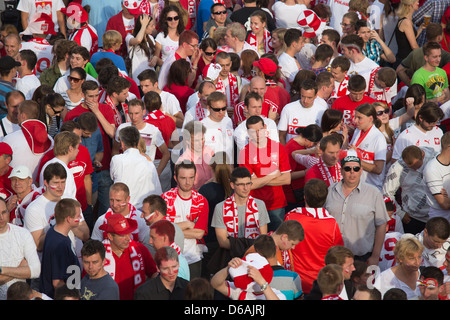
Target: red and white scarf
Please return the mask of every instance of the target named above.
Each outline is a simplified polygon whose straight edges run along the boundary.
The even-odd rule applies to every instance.
[[[86,24],[79,29],[75,29],[73,33],[69,36],[69,40],[72,40],[76,42],[80,45],[82,45],[81,43],[81,39],[84,32],[86,31],[89,33],[90,37],[92,40],[92,44],[90,50],[90,54],[91,56],[98,51],[99,47],[98,46],[98,36],[91,27],[87,24]]]
[[[391,100],[389,96],[388,97],[388,92],[390,89],[390,87],[382,88],[381,87],[381,91],[375,89],[375,76],[378,71],[382,67],[379,67],[372,70],[368,86],[368,96],[378,101],[385,102],[390,108],[391,106]]]
[[[321,208],[301,207],[297,207],[289,212],[288,214],[291,214],[296,213],[301,214],[318,219],[334,219],[334,218],[325,208]]]
[[[174,248],[177,252],[178,255],[182,254],[181,253],[181,248],[174,242],[173,241],[171,245],[170,243],[170,247]]]
[[[129,214],[127,217],[129,218],[137,221],[138,219],[137,209],[132,205],[133,204],[128,203],[129,210]],[[131,235],[133,240],[135,241],[139,241],[139,229],[134,230]],[[104,219],[104,224],[107,224],[107,221],[108,217],[114,213],[112,209],[110,207],[105,214]],[[105,231],[103,231],[103,239],[107,239],[107,232]]]
[[[249,239],[254,239],[260,235],[259,224],[259,214],[257,206],[255,199],[251,196],[249,196],[246,205],[245,217],[244,234],[244,238]],[[239,231],[238,228],[239,224],[238,217],[238,212],[236,204],[234,194],[225,200],[223,208],[223,218],[225,225],[227,229],[228,235],[234,238],[238,238]]]
[[[17,202],[16,207],[11,210],[10,215],[10,222],[18,226],[24,227],[24,222],[26,209],[31,202],[35,200],[38,196],[42,195],[45,191],[45,187],[43,187],[39,188],[32,185],[33,190],[28,194],[20,201]]]
[[[342,82],[339,83],[338,90],[334,89],[331,95],[332,98],[336,98],[344,96],[348,94],[348,86],[349,76],[347,75]]]
[[[272,38],[269,31],[266,29],[264,29],[263,40],[265,53],[273,52],[272,42]],[[250,32],[246,42],[250,45],[258,52],[259,52],[259,48],[260,44],[258,42],[256,35],[252,32]]]
[[[206,118],[206,114],[205,110],[202,106],[200,100],[195,106],[195,119],[193,120],[199,121],[204,120],[202,119]]]
[[[321,174],[322,178],[327,184],[329,186],[336,182],[340,182],[338,181],[342,180],[341,167],[340,163],[338,161],[335,165],[335,172],[334,176],[332,176],[328,167],[326,166],[321,157],[319,157],[318,166],[319,171]]]
[[[107,95],[105,100],[105,104],[109,105],[113,111],[114,113],[114,119],[116,128],[122,124],[122,118],[120,113],[113,101],[111,99],[109,95]],[[121,103],[121,105],[123,109],[124,115],[125,113],[126,122],[130,122],[131,121],[128,114],[128,107],[126,103]]]
[[[192,190],[191,200],[192,200],[189,216],[186,218],[191,221],[196,222],[199,217],[199,215],[202,211],[205,204],[204,201],[204,197],[199,193],[195,190]],[[167,204],[167,213],[165,218],[173,223],[175,222],[176,215],[175,206],[175,201],[178,196],[178,188],[176,187],[169,190],[162,195]]]
[[[231,99],[229,107],[233,107],[234,108],[239,101],[239,90],[236,77],[230,72],[228,75],[228,79],[230,91],[230,97]],[[221,78],[219,76],[216,86],[216,90],[223,93],[227,96],[225,84]]]
[[[133,275],[134,283],[134,289],[146,281],[145,267],[142,254],[140,252],[137,248],[136,242],[130,241],[128,249],[128,252],[130,256],[131,265],[133,270],[134,276]],[[116,270],[116,265],[113,253],[109,239],[106,239],[102,242],[106,249],[105,256],[105,261],[104,268],[111,276],[114,280],[117,273]]]

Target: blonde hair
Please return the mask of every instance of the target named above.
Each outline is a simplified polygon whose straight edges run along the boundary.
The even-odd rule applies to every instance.
[[[105,32],[102,37],[103,43],[103,48],[107,50],[112,48],[115,45],[122,42],[122,37],[120,33],[118,31],[114,30],[109,30]]]
[[[407,238],[402,238],[396,242],[394,249],[394,254],[397,261],[400,259],[404,259],[416,253],[418,253],[422,254],[424,247],[422,243],[417,239],[414,237],[405,237]]]
[[[287,47],[284,41],[284,36],[287,30],[286,28],[276,28],[272,33],[272,35],[275,34],[277,35],[280,42],[282,42],[282,46],[278,53],[278,55],[281,51],[281,53],[285,51]]]
[[[386,139],[387,143],[392,144],[394,143],[394,132],[390,126],[388,121],[388,123],[385,124],[385,130],[387,135]],[[383,107],[383,110],[387,108],[388,108],[387,104],[377,101],[371,104],[376,110],[376,107]]]
[[[80,138],[76,133],[67,131],[63,131],[59,133],[54,137],[54,145],[53,152],[55,156],[58,156],[65,155],[69,152],[69,148],[71,145],[74,149],[75,148],[80,144]]]
[[[397,10],[397,15],[400,19],[401,18],[405,16],[409,13],[411,9],[411,5],[415,3],[415,2],[419,0],[401,0],[401,2]]]

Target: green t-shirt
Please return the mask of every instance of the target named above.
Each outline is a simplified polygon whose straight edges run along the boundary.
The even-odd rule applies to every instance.
[[[443,93],[443,90],[448,87],[448,79],[445,71],[441,68],[437,67],[434,72],[427,71],[422,67],[416,71],[413,75],[411,81],[411,85],[416,83],[421,85],[424,87],[426,94],[426,99],[428,100],[440,97]]]

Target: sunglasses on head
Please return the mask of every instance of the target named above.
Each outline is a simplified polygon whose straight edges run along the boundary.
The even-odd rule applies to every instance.
[[[213,13],[214,15],[227,14],[227,10],[222,10],[224,11],[218,11]]]
[[[218,52],[216,51],[212,52],[205,52],[204,51],[205,55],[210,56],[212,56],[216,54]]]
[[[380,116],[384,114],[389,114],[390,112],[390,110],[391,109],[387,108],[381,111],[377,111],[376,114],[378,116]]]
[[[362,167],[357,166],[353,167],[349,166],[347,166],[343,167],[343,168],[345,172],[350,172],[352,170],[355,172],[359,172],[361,168]]]
[[[172,17],[168,17],[166,18],[168,22],[169,21],[178,21],[179,20],[179,16],[176,16]]]
[[[226,105],[225,107],[221,108],[214,108],[210,107],[211,110],[215,112],[226,111],[227,109]]]

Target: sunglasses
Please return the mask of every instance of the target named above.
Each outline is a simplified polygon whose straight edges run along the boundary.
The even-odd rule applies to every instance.
[[[70,76],[68,77],[69,81],[74,81],[72,82],[77,83],[81,81],[82,79],[75,78],[75,77]]]
[[[226,111],[227,109],[226,105],[225,107],[221,108],[214,108],[210,107],[211,110],[215,112]]]
[[[63,110],[64,109],[58,110],[60,111],[55,110],[55,108],[54,107],[50,105],[50,107],[55,115],[56,116],[61,114]]]
[[[218,52],[216,51],[212,52],[204,52],[204,54],[208,56],[212,56],[216,54]]]
[[[391,109],[387,108],[381,111],[377,111],[376,114],[378,116],[380,116],[384,114],[389,114],[390,112],[390,110]]]
[[[178,21],[179,20],[179,16],[175,16],[173,17],[167,17],[166,20],[169,21]]]
[[[352,170],[355,172],[359,172],[361,168],[361,167],[358,166],[354,167],[347,166],[343,167],[343,168],[345,172],[350,172]]]
[[[225,11],[218,11],[213,13],[214,15],[227,14],[227,10],[223,10]]]

